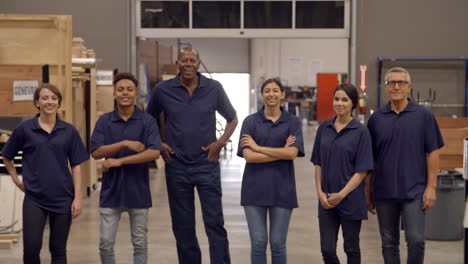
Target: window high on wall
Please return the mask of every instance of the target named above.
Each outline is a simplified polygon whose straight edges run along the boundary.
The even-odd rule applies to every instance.
[[[194,37],[234,37],[238,38],[273,37],[320,37],[349,37],[350,0],[323,1],[319,0],[240,0],[236,1],[192,0],[185,1],[175,0],[158,1],[152,0],[138,0],[136,6],[136,14],[137,36],[146,38]]]

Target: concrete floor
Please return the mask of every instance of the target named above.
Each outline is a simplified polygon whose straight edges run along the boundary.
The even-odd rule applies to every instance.
[[[314,167],[309,161],[316,128],[311,126],[303,129],[306,153],[306,157],[297,159],[295,163],[297,188],[300,208],[294,210],[290,225],[288,239],[288,263],[322,263],[319,242],[319,235],[317,213],[317,200],[314,181]],[[240,196],[240,190],[244,161],[236,156],[234,152],[225,155],[221,160],[224,210],[225,220],[229,238],[232,263],[237,264],[249,264],[250,244],[248,231],[243,209],[239,204]],[[153,199],[153,206],[150,210],[149,223],[149,263],[172,264],[177,263],[177,258],[174,238],[172,234],[164,174],[163,170],[153,170],[151,174],[151,184]],[[99,263],[98,241],[99,223],[98,205],[99,201],[99,192],[95,191],[90,198],[84,200],[84,213],[73,223],[68,244],[68,263]],[[426,263],[442,264],[463,263],[463,241],[444,242],[426,241]],[[363,222],[361,237],[362,263],[383,263],[381,252],[381,246],[376,217],[370,214],[369,220]],[[121,219],[116,247],[116,253],[117,263],[132,263],[132,249],[130,238],[128,216],[124,215]],[[13,249],[5,250],[0,250],[0,264],[21,263],[22,249],[21,239]],[[199,203],[197,205],[197,232],[203,256],[203,263],[209,263],[208,245],[202,222]],[[43,263],[49,263],[48,242],[48,229],[44,237],[44,246],[42,252]],[[342,263],[347,263],[342,247],[341,238],[338,244],[338,253]],[[402,262],[406,263],[406,248],[402,232],[401,247]]]

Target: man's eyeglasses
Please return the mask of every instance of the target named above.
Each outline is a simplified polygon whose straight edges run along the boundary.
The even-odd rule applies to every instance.
[[[407,86],[406,85],[410,82],[406,81],[401,80],[397,81],[386,81],[385,84],[391,87],[396,87],[397,83],[399,87]]]

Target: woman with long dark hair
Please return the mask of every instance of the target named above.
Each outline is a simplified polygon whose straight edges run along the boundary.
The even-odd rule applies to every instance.
[[[367,211],[363,180],[366,176],[368,171],[373,169],[373,160],[370,134],[366,127],[353,117],[352,112],[358,104],[358,91],[353,85],[345,83],[340,85],[335,89],[333,99],[333,106],[336,116],[322,123],[317,132],[311,159],[315,166],[315,174],[317,195],[319,199],[319,225],[322,256],[325,263],[340,263],[336,253],[336,247],[339,228],[342,227],[344,242],[344,249],[348,259],[347,263],[360,263],[361,259],[359,243],[359,236],[362,220],[367,219]]]

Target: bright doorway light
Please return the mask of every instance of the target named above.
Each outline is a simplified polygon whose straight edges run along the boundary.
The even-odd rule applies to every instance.
[[[212,73],[211,78],[220,82],[223,86],[225,90],[227,95],[236,111],[239,122],[237,127],[235,131],[231,137],[233,150],[234,151],[237,151],[239,136],[243,120],[248,116],[249,112],[249,98],[250,84],[249,82],[250,78],[250,74],[244,73]],[[217,114],[217,118],[221,123],[224,128],[226,123],[223,117]],[[210,74],[204,73],[202,74],[209,78],[210,78]],[[236,152],[232,153],[236,156]]]

